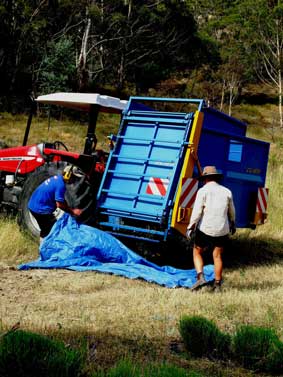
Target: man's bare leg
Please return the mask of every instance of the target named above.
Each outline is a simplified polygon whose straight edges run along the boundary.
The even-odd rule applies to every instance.
[[[223,247],[215,247],[213,251],[214,268],[215,274],[215,279],[216,283],[218,281],[219,283],[222,279],[223,263],[222,259]]]
[[[196,272],[198,273],[196,274],[203,273],[203,266],[204,266],[202,254],[204,249],[198,246],[194,245],[193,254],[193,260]]]

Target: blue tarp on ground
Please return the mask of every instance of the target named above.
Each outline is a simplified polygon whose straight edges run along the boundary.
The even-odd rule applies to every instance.
[[[44,268],[48,269],[55,268],[64,268],[79,271],[87,271],[91,270],[105,273],[109,273],[118,275],[133,279],[138,278],[171,288],[180,287],[190,288],[196,282],[196,275],[195,270],[183,270],[168,266],[161,267],[153,263],[148,261],[135,253],[114,237],[107,233],[86,225],[80,224],[71,216],[64,214],[56,223],[53,227],[50,233],[44,240],[40,248],[40,256],[38,260],[23,264],[18,267],[21,271],[33,268]],[[212,281],[214,278],[214,272],[213,265],[209,265],[204,267],[204,273],[207,281]]]

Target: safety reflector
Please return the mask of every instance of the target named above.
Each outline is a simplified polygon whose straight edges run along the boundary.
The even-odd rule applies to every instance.
[[[257,199],[256,212],[266,213],[267,211],[268,190],[268,188],[258,188],[258,195]]]
[[[198,180],[193,178],[183,178],[182,181],[182,186],[179,206],[183,208],[192,208],[194,204],[198,188]]]
[[[163,196],[167,195],[166,194],[169,183],[169,179],[164,179],[153,177],[151,177],[147,186],[146,191],[147,194]]]

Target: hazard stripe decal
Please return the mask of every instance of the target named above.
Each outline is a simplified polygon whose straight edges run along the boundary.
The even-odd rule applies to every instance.
[[[195,201],[196,196],[198,188],[198,182],[196,179],[190,178],[183,178],[182,181],[182,185],[180,201],[180,207],[185,208],[192,208]]]
[[[169,183],[169,179],[164,179],[153,177],[151,177],[147,186],[146,191],[147,194],[154,195],[165,196],[166,194]]]
[[[267,209],[268,191],[268,189],[266,188],[259,188],[258,191],[257,203],[256,210],[257,212],[266,213]]]

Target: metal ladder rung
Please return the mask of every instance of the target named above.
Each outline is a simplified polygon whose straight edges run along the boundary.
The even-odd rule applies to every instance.
[[[155,144],[160,143],[161,147],[163,145],[170,144],[174,145],[179,146],[183,144],[183,140],[181,141],[179,140],[175,141],[165,140],[161,140],[156,138],[148,139],[137,139],[137,138],[120,135],[119,134],[116,138],[118,141],[118,139],[128,141],[132,141],[136,143],[141,143]],[[157,146],[159,146],[158,144]]]
[[[113,169],[109,169],[108,172],[113,174],[115,177],[128,178],[132,178],[137,177],[136,181],[137,180],[139,180],[143,178],[150,178],[154,176],[151,174],[146,174],[144,173],[140,174],[124,172],[117,172],[117,171]],[[167,175],[162,175],[158,174],[158,178],[162,179],[166,179],[170,180],[170,177]]]
[[[141,194],[134,194],[121,192],[117,191],[113,191],[108,189],[102,189],[102,193],[103,192],[107,193],[113,196],[127,199],[131,200],[139,198],[140,199],[144,199],[144,201],[151,202],[155,202],[157,205],[158,203],[159,202],[163,202],[164,198],[164,196],[155,195],[147,194],[149,195]]]
[[[149,221],[155,223],[159,223],[162,218],[161,214],[150,215],[147,213],[140,211],[135,210],[135,211],[124,210],[112,208],[110,209],[104,206],[103,205],[102,209],[105,209],[99,213],[102,213],[100,214],[122,218],[126,218],[131,220],[134,219],[141,219],[145,221]]]
[[[137,158],[127,157],[121,156],[117,154],[113,154],[112,156],[113,158],[117,158],[122,161],[129,162],[133,161],[140,162],[143,164],[147,162],[151,163],[152,164],[156,163],[158,165],[171,167],[171,163],[172,165],[176,161],[172,160],[153,159]],[[170,164],[170,165],[165,165],[166,164]],[[164,165],[162,165],[163,163]]]
[[[129,122],[130,121],[139,122],[143,122],[143,125],[143,126],[147,126],[144,123],[158,123],[160,127],[161,127],[163,122],[165,128],[165,123],[170,123],[174,122],[175,123],[170,126],[173,127],[179,127],[176,125],[187,125],[190,120],[191,122],[191,119],[178,119],[174,118],[170,119],[171,118],[150,117],[145,117],[129,116],[125,116],[124,119],[125,120]]]
[[[132,110],[129,110],[127,114],[132,115],[143,115],[148,116],[148,114],[155,116],[157,115],[161,116],[170,117],[185,118],[189,118],[193,116],[193,114],[191,111],[190,113],[184,112],[179,112],[153,111]]]
[[[136,231],[143,233],[146,233],[160,235],[164,235],[165,232],[148,229],[141,228],[137,227],[133,227],[120,224],[117,224],[109,222],[100,222],[100,225],[107,226],[118,229],[118,228],[127,230]]]

